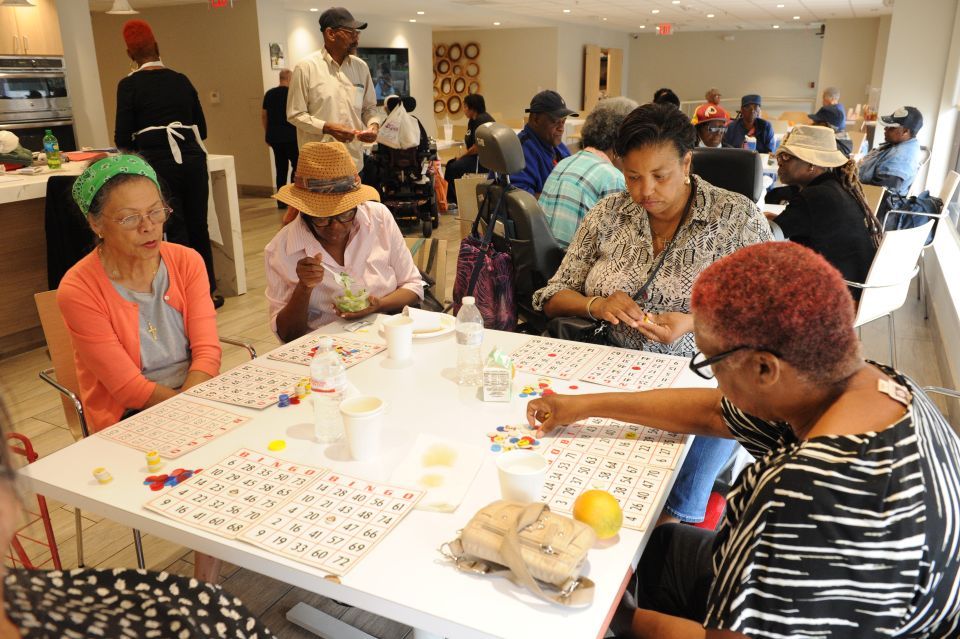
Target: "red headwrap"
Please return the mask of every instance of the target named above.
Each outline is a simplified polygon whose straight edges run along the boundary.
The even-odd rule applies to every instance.
[[[148,23],[142,20],[129,20],[124,24],[122,32],[124,40],[128,49],[132,52],[137,52],[146,49],[155,45],[156,41],[153,33]]]

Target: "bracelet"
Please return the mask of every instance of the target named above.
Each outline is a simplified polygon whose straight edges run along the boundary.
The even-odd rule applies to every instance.
[[[594,321],[597,321],[597,318],[593,316],[590,309],[592,305],[596,300],[601,299],[601,296],[592,296],[588,301],[586,305],[586,312],[589,318]]]

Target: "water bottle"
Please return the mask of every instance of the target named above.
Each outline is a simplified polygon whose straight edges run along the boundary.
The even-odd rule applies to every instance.
[[[344,397],[347,381],[345,368],[339,355],[334,349],[333,338],[326,337],[321,339],[311,361],[310,369],[311,385],[311,393],[315,416],[315,438],[322,443],[330,443],[340,438],[343,432],[343,426],[339,406]]]
[[[482,382],[482,372],[481,349],[483,338],[483,319],[475,304],[475,297],[465,296],[462,300],[462,306],[456,317],[456,332],[458,347],[458,384],[468,386],[479,386]]]
[[[47,163],[48,169],[60,169],[62,165],[60,155],[59,145],[57,139],[52,133],[51,129],[46,129],[45,134],[42,141]]]
[[[746,136],[744,140],[743,147],[745,149],[755,151],[757,146],[757,142],[756,137],[750,136]]]

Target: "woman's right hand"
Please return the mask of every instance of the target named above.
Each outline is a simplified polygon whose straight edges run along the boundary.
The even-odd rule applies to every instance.
[[[558,427],[573,423],[584,417],[579,413],[578,406],[582,398],[577,396],[553,394],[530,401],[527,406],[526,414],[529,425],[533,428],[537,428],[538,437]]]
[[[304,286],[308,289],[311,289],[318,285],[322,282],[324,276],[325,270],[320,262],[320,256],[314,257],[306,257],[299,260],[296,267],[296,272],[300,282]]]
[[[598,299],[590,306],[590,315],[599,320],[604,320],[613,325],[623,323],[631,327],[635,328],[646,319],[646,314],[630,296],[622,291],[617,291],[607,297]]]

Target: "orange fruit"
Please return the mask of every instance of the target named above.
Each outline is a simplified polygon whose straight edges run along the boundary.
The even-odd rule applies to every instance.
[[[616,535],[622,526],[623,513],[616,499],[608,492],[601,490],[589,490],[584,492],[576,499],[573,509],[573,517],[577,520],[587,524],[593,529],[599,539],[607,539]]]

